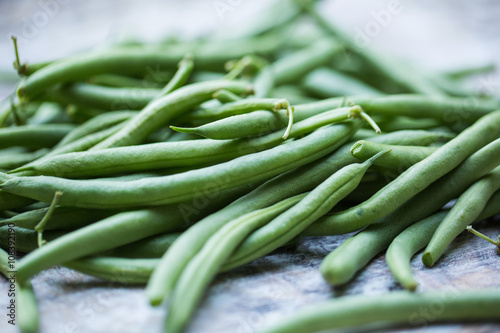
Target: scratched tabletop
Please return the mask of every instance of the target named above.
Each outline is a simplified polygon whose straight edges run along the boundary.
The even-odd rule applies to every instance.
[[[16,1],[0,0],[0,99],[6,98],[14,90],[13,53],[10,36],[18,35],[22,61],[38,62],[66,56],[85,50],[102,47],[112,42],[131,38],[153,42],[169,36],[193,38],[209,31],[225,31],[260,14],[266,1],[225,0],[213,1],[131,1],[66,0]],[[344,295],[378,295],[401,289],[388,270],[383,254],[379,255],[344,288],[332,288],[321,277],[318,268],[323,258],[342,243],[349,235],[325,237],[305,237],[295,245],[278,250],[267,256],[217,277],[207,292],[187,331],[191,333],[251,333],[284,319],[303,307]],[[447,72],[463,67],[492,64],[500,69],[500,2],[493,0],[473,1],[360,1],[336,0],[321,4],[323,14],[371,47],[429,70]],[[166,309],[148,306],[143,286],[118,284],[87,276],[63,267],[55,267],[36,275],[32,280],[41,316],[41,333],[161,332]],[[457,238],[433,269],[424,268],[419,254],[411,262],[419,284],[418,291],[445,290],[458,291],[462,290],[500,287],[500,259],[492,245],[470,234],[464,233]],[[500,324],[490,323],[462,324],[435,324],[432,309],[422,309],[417,321],[396,329],[376,328],[376,332],[500,332]],[[469,88],[475,93],[487,93],[500,97],[500,80],[498,72],[478,75],[469,82]],[[0,277],[0,333],[19,332],[7,323],[6,314],[8,284],[6,279]],[[500,215],[477,224],[478,230],[495,239],[500,233]],[[396,5],[399,11],[389,17],[381,17],[380,12]]]

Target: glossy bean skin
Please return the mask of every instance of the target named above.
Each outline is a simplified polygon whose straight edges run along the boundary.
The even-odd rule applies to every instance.
[[[142,142],[152,133],[180,114],[212,98],[212,94],[216,91],[221,89],[225,89],[238,94],[245,94],[249,88],[248,84],[244,82],[234,81],[212,81],[208,82],[197,83],[185,86],[157,99],[150,103],[134,117],[128,121],[122,129],[102,142],[93,147],[94,150],[99,149],[137,144]]]
[[[156,305],[160,304],[165,297],[169,297],[174,289],[181,273],[188,263],[197,253],[209,238],[225,224],[233,219],[257,209],[265,207],[297,194],[314,189],[318,185],[329,177],[334,172],[345,166],[358,161],[350,153],[351,142],[343,146],[333,153],[315,162],[277,176],[218,212],[211,215],[192,226],[177,239],[163,256],[160,263],[149,281],[146,291],[151,304]],[[372,140],[383,143],[418,144],[423,145],[445,139],[441,134],[423,131],[402,131],[379,136]]]
[[[215,234],[209,239],[198,254],[192,259],[183,272],[169,302],[169,312],[165,324],[165,330],[174,333],[183,331],[195,311],[196,305],[200,302],[203,292],[218,272],[220,267],[249,233],[262,226],[300,201],[306,194],[300,194],[295,196],[281,201],[269,207],[257,210],[246,214],[236,219],[225,225]]]
[[[214,187],[220,191],[269,179],[281,173],[306,164],[318,159],[330,153],[347,140],[359,127],[360,122],[354,122],[324,127],[301,139],[261,152],[236,158],[230,161],[213,166],[189,171],[169,176],[147,178],[123,182],[96,180],[72,180],[47,176],[25,177],[10,177],[4,174],[0,174],[1,184],[0,189],[16,194],[29,196],[40,201],[50,202],[55,191],[61,191],[65,194],[60,198],[60,205],[93,208],[111,208],[161,205],[189,200],[196,196],[201,189]]]
[[[385,150],[390,150],[390,152],[376,160],[374,164],[392,170],[402,171],[419,162],[433,153],[438,147],[407,146],[388,145],[370,142],[369,140],[363,140],[355,143],[351,149],[351,154],[355,157],[363,161],[374,156],[378,153]]]
[[[330,284],[339,285],[349,282],[359,270],[365,266],[374,256],[386,249],[397,235],[410,225],[434,213],[455,197],[459,196],[469,186],[496,167],[500,161],[500,139],[497,139],[470,156],[459,167],[432,184],[389,215],[383,218],[347,240],[324,259],[320,267],[323,276]],[[318,233],[305,231],[307,235],[328,235],[328,233]]]
[[[61,155],[56,151],[41,159],[10,172],[19,176],[36,175],[49,175],[68,178],[94,177],[125,172],[166,168],[204,166],[227,161],[245,155],[263,151],[283,143],[282,132],[274,132],[261,137],[237,140],[197,140],[161,143],[128,147],[122,147],[86,152]],[[305,119],[295,124],[287,137],[292,138],[299,137],[326,125],[348,120],[351,113],[351,108],[340,108]],[[54,154],[60,155],[49,159]]]
[[[311,306],[261,332],[266,333],[305,333],[348,328],[360,325],[381,322],[392,325],[407,324],[413,320],[419,322],[425,319],[419,315],[419,310],[431,308],[437,304],[442,305],[442,311],[437,312],[433,318],[437,321],[454,321],[500,320],[500,315],[497,310],[500,305],[500,293],[495,290],[472,290],[474,291],[448,292],[430,292],[415,294],[403,291],[397,291],[382,295],[373,296],[359,295],[342,297]]]
[[[149,277],[159,261],[158,259],[131,259],[111,257],[89,257],[75,260],[65,263],[64,266],[78,271],[85,274],[95,276],[110,281],[128,284],[143,284],[147,282]]]
[[[234,196],[248,191],[247,187],[218,193],[210,199],[210,204],[203,209],[196,210],[195,216],[186,214],[187,209],[193,210],[194,202],[125,212],[119,213],[65,235],[52,241],[25,256],[19,263],[17,267],[17,275],[18,281],[23,281],[37,273],[54,265],[60,264],[136,241],[150,236],[169,231],[174,231],[187,225],[208,214],[233,200]]]
[[[434,214],[408,227],[393,240],[387,250],[385,260],[396,280],[406,289],[413,291],[417,288],[418,284],[413,275],[410,262],[414,254],[428,245],[436,230],[445,217],[449,214],[449,210],[445,210]],[[497,214],[500,212],[500,193],[498,190],[489,200],[481,213],[474,222],[481,221]]]
[[[41,99],[64,104],[69,104],[98,109],[115,111],[120,110],[140,110],[148,104],[151,100],[157,96],[160,90],[156,89],[142,88],[116,88],[83,83],[74,83],[49,91]]]
[[[334,207],[340,200],[344,198],[356,188],[365,173],[375,160],[389,151],[383,151],[370,159],[362,163],[355,163],[344,167],[335,173],[317,187],[307,196],[293,207],[274,219],[266,225],[252,233],[238,248],[230,259],[225,265],[225,269],[233,268],[251,261],[267,254],[281,246],[300,234],[303,230]]]
[[[427,267],[432,267],[442,255],[450,243],[474,221],[481,213],[484,209],[488,201],[491,197],[500,187],[500,168],[499,166],[470,187],[463,193],[459,197],[447,216],[441,223],[432,237],[423,254],[422,261]]]
[[[393,181],[383,188],[375,195],[368,200],[343,212],[336,213],[330,216],[325,217],[310,227],[310,233],[345,233],[358,230],[373,223],[394,211],[405,202],[445,174],[453,169],[469,156],[498,137],[500,130],[500,110],[484,116],[470,127],[462,132],[456,137],[439,148],[427,158],[409,168]]]
[[[28,125],[4,128],[0,129],[0,148],[3,148],[15,146],[20,146],[34,149],[51,147],[58,143],[62,138],[75,128],[75,125],[65,124],[44,124],[42,125]]]

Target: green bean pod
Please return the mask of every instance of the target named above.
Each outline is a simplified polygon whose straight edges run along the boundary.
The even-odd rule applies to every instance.
[[[337,71],[324,67],[315,70],[308,74],[304,79],[302,84],[308,91],[322,98],[329,98],[333,96],[342,96],[359,95],[376,96],[385,95],[381,91],[355,78]]]
[[[66,262],[64,266],[78,271],[85,274],[97,277],[110,281],[127,284],[143,284],[147,282],[151,273],[156,266],[159,260],[157,259],[132,259],[109,257],[88,257]]]
[[[61,198],[59,204],[69,206],[93,208],[114,208],[136,206],[153,206],[190,200],[205,188],[215,188],[219,190],[224,190],[268,179],[288,170],[307,164],[328,154],[334,150],[352,135],[359,126],[359,122],[348,123],[323,127],[303,138],[271,149],[240,157],[217,165],[168,176],[147,178],[123,182],[100,180],[72,180],[47,176],[27,177],[13,177],[0,173],[1,184],[0,189],[14,194],[23,195],[44,202],[51,202],[54,191],[61,191],[65,194]]]
[[[22,333],[37,333],[39,330],[39,315],[38,308],[35,296],[30,281],[26,281],[21,284],[16,282],[16,296],[17,306],[19,310],[17,322]]]
[[[30,252],[38,248],[37,237],[36,231],[15,226],[13,227],[15,236],[15,248],[17,252],[21,252],[26,253]],[[12,234],[12,231],[9,231],[10,226],[6,225],[0,227],[0,247],[6,249],[10,248],[9,240],[12,241],[12,239],[9,239],[9,234]],[[44,240],[53,240],[67,233],[65,231],[48,231],[44,233]]]
[[[397,291],[382,295],[369,296],[363,295],[347,296],[335,299],[311,306],[262,331],[262,333],[307,333],[352,328],[373,323],[382,323],[394,325],[405,325],[418,326],[428,324],[428,317],[425,313],[432,312],[432,319],[437,322],[448,321],[458,321],[499,320],[500,294],[497,290],[474,290],[473,291],[429,292],[417,294],[402,291]],[[441,311],[433,311],[437,306]]]
[[[49,90],[42,99],[64,104],[71,104],[80,106],[105,110],[139,110],[146,106],[151,100],[157,96],[160,91],[159,89],[141,88],[116,88],[83,83],[75,83],[52,90]]]
[[[57,143],[75,127],[74,125],[66,124],[42,124],[38,125],[27,125],[4,128],[0,129],[0,148],[6,148],[16,146],[20,146],[33,149],[52,147]]]
[[[332,285],[338,285],[345,284],[353,278],[357,271],[363,267],[376,255],[388,247],[394,238],[407,227],[416,222],[425,218],[440,209],[448,202],[463,192],[469,186],[496,167],[500,162],[500,139],[497,139],[470,156],[457,168],[429,186],[396,210],[376,223],[369,226],[354,236],[348,239],[325,258],[320,266],[320,270],[324,278]],[[306,230],[305,235],[328,235],[328,233],[318,233],[316,228],[313,232]]]
[[[281,201],[269,207],[257,210],[246,214],[236,219],[225,225],[207,241],[201,250],[190,262],[182,274],[171,298],[169,304],[169,311],[165,325],[165,330],[173,333],[182,332],[192,316],[198,303],[203,295],[203,291],[207,287],[219,270],[221,266],[249,233],[262,226],[300,201],[307,194],[300,194],[295,196]]]
[[[462,194],[460,196],[448,214],[436,230],[425,250],[422,257],[422,262],[428,267],[432,267],[442,255],[450,243],[462,232],[480,215],[491,196],[500,188],[500,167],[499,166],[487,175],[475,183]]]
[[[35,200],[25,197],[10,193],[0,190],[0,211],[17,209],[31,204],[35,202]]]
[[[368,159],[382,151],[390,150],[389,152],[375,161],[374,164],[392,170],[402,171],[419,162],[433,153],[438,147],[407,146],[388,145],[370,142],[369,140],[361,140],[354,144],[351,149],[351,154],[358,159],[363,161]]]
[[[465,159],[479,149],[497,138],[500,133],[500,111],[496,111],[485,116],[438,149],[427,158],[409,168],[375,195],[366,201],[345,211],[325,217],[310,227],[310,233],[346,233],[360,229],[373,223],[394,211],[405,202],[435,181],[456,167]]]
[[[249,87],[247,83],[235,81],[212,81],[193,84],[183,87],[157,99],[156,99],[131,119],[127,123],[121,130],[102,142],[93,147],[94,150],[99,149],[137,144],[143,142],[150,134],[164,125],[175,117],[206,101],[211,99],[214,92],[221,89],[225,89],[238,94],[243,94],[248,92]]]
[[[11,170],[31,162],[47,154],[50,150],[46,148],[42,148],[33,152],[26,152],[16,153],[11,155],[3,154],[0,157],[1,158],[0,163],[0,170]]]
[[[8,280],[10,274],[9,273],[11,270],[9,266],[9,261],[8,259],[9,255],[4,249],[0,248],[0,274],[4,275]]]
[[[182,232],[172,232],[153,236],[109,250],[101,254],[105,256],[133,258],[160,258],[179,237]]]
[[[357,163],[346,166],[339,170],[318,186],[307,196],[297,204],[261,228],[252,233],[238,248],[229,261],[225,264],[224,269],[230,269],[244,264],[260,257],[278,248],[298,235],[307,227],[329,211],[342,199],[354,190],[357,186],[365,173],[375,160],[389,151],[383,151],[363,163]]]

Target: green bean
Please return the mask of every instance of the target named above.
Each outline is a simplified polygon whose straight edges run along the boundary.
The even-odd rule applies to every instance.
[[[219,90],[213,94],[213,97],[219,101],[224,104],[226,103],[235,102],[242,99],[241,97],[227,90],[223,89]]]
[[[30,281],[25,281],[22,283],[16,283],[16,297],[17,305],[19,310],[17,322],[22,333],[35,333],[39,331],[39,316],[37,304],[35,296]]]
[[[237,200],[230,205],[195,224],[179,237],[166,252],[148,284],[146,291],[151,304],[156,305],[160,304],[164,298],[169,296],[174,289],[180,275],[187,264],[198,252],[209,238],[225,224],[233,219],[257,209],[263,208],[294,195],[311,190],[341,168],[357,161],[349,152],[352,143],[343,146],[335,152],[312,164],[306,165],[273,178],[253,191]],[[402,131],[379,136],[373,140],[385,143],[427,144],[443,138],[439,134],[423,131]]]
[[[265,226],[254,232],[240,245],[231,258],[225,265],[225,269],[234,268],[258,258],[272,251],[281,246],[298,235],[307,227],[330,210],[342,199],[354,190],[357,186],[365,173],[375,160],[389,151],[383,151],[363,163],[357,163],[346,166],[339,170],[318,186],[305,198],[293,207],[273,220]]]
[[[233,199],[235,194],[247,193],[247,188],[239,188],[235,190],[219,192],[208,199],[208,204],[201,209],[196,209],[196,201],[179,204],[119,213],[110,217],[67,234],[50,242],[25,256],[19,263],[17,273],[18,281],[23,281],[42,270],[58,264],[63,264],[69,261],[93,254],[136,241],[150,236],[169,231],[173,231],[193,222],[199,217],[225,205]],[[187,215],[186,211],[195,211],[192,215]],[[65,192],[61,199],[67,194]]]
[[[15,248],[17,252],[22,252],[27,253],[32,251],[38,248],[37,237],[36,231],[15,226],[13,227],[15,236]],[[5,249],[9,249],[12,245],[12,238],[9,238],[13,231],[9,231],[9,225],[0,227],[0,247]],[[45,233],[45,239],[52,240],[57,238],[67,233],[64,231],[49,231]]]
[[[351,154],[358,159],[363,161],[368,159],[382,151],[389,150],[391,151],[389,153],[376,160],[374,164],[392,170],[402,171],[426,158],[439,148],[436,147],[408,146],[386,145],[363,140],[354,143],[351,149]]]
[[[396,279],[405,289],[413,291],[417,288],[418,284],[415,280],[411,268],[410,261],[412,256],[427,245],[434,232],[437,228],[439,224],[448,213],[450,211],[446,210],[432,215],[411,225],[394,238],[387,250],[385,258],[387,264],[393,275]]]
[[[88,79],[88,82],[92,84],[120,88],[158,88],[158,84],[153,83],[143,79],[143,80],[131,77],[121,75],[111,74],[99,74]]]
[[[388,248],[385,256],[387,264],[396,280],[406,289],[414,291],[418,285],[412,273],[410,261],[413,255],[420,250],[427,246],[437,228],[450,211],[448,210],[439,212],[408,227],[393,240]],[[490,199],[481,213],[474,222],[480,221],[500,213],[500,193],[498,190]]]
[[[348,138],[359,126],[359,122],[348,123],[324,127],[299,140],[267,150],[249,155],[242,156],[227,162],[216,165],[169,176],[147,178],[125,182],[118,182],[98,180],[72,180],[46,176],[30,177],[13,177],[0,173],[1,184],[0,189],[12,193],[29,197],[44,202],[50,202],[54,191],[61,190],[64,194],[60,201],[60,205],[91,208],[114,208],[147,205],[160,205],[193,199],[202,188],[215,188],[223,190],[268,179],[281,173],[311,162],[328,154],[334,150]]]
[[[70,123],[71,121],[65,111],[63,106],[59,104],[55,103],[45,102],[46,103],[41,103],[34,114],[28,118],[27,123],[31,125],[46,124],[66,123]]]
[[[291,104],[302,104],[309,103],[322,102],[316,98],[311,96],[307,91],[303,89],[298,86],[289,84],[290,85],[283,85],[276,87],[270,87],[273,89],[269,92],[267,97],[278,98],[285,98],[290,101]],[[258,83],[259,82],[254,82],[254,85]]]
[[[392,81],[405,88],[409,92],[413,92],[431,95],[445,95],[442,91],[423,76],[417,71],[408,66],[404,66],[391,59],[386,56],[383,57],[372,50],[368,48],[357,45],[352,38],[343,31],[334,26],[320,15],[314,7],[314,3],[301,0],[298,2],[312,17],[319,26],[329,35],[333,36],[350,49],[354,51],[366,64]]]
[[[265,110],[277,112],[282,109],[286,109],[290,105],[287,100],[281,98],[277,99],[273,98],[249,98],[247,99],[243,99],[228,103],[212,108],[201,109],[190,113],[178,120],[180,123],[189,122],[193,120],[197,123],[205,123],[225,118],[230,116],[239,115],[259,110]]]
[[[221,89],[226,89],[235,93],[242,94],[248,91],[248,84],[236,81],[214,81],[210,82],[198,83],[183,87],[157,99],[151,103],[129,121],[121,130],[92,148],[93,150],[120,146],[126,146],[140,143],[150,134],[175,117],[197,105],[209,100],[214,92]]]
[[[48,148],[43,148],[33,152],[26,152],[18,153],[10,155],[1,155],[2,160],[0,162],[0,169],[6,170],[10,170],[16,168],[33,161],[43,156],[49,152]]]
[[[355,78],[337,71],[324,67],[315,70],[308,74],[304,79],[302,85],[310,92],[322,98],[329,98],[335,96],[358,95],[379,96],[385,94],[377,89]]]
[[[274,218],[288,209],[304,198],[306,194],[300,194],[295,196],[281,201],[269,207],[257,210],[246,214],[236,219],[225,225],[216,233],[212,235],[197,255],[192,259],[183,272],[169,302],[169,311],[165,325],[165,330],[172,333],[181,332],[187,324],[203,294],[203,291],[213,279],[218,272],[221,266],[250,232],[266,224]]]
[[[497,139],[470,156],[458,167],[437,181],[428,186],[425,190],[421,192],[387,216],[350,238],[326,257],[320,267],[320,271],[328,282],[335,285],[343,284],[347,282],[376,255],[388,247],[393,239],[408,226],[430,215],[438,210],[448,202],[463,192],[469,186],[496,167],[500,162],[500,139]],[[327,235],[331,233],[322,233],[310,228],[303,234],[308,235]],[[338,231],[329,229],[334,234],[338,234]]]
[[[356,203],[360,203],[368,199],[376,193],[382,188],[388,184],[389,180],[384,177],[380,176],[372,180],[363,179],[356,189],[347,196],[346,195],[345,201]],[[369,177],[369,175],[365,175],[365,179]]]
[[[151,273],[156,266],[159,260],[157,259],[130,259],[110,257],[88,257],[66,262],[63,266],[76,270],[85,274],[95,276],[110,281],[128,284],[143,284],[147,282]]]
[[[120,212],[116,210],[97,210],[81,209],[62,207],[57,207],[52,215],[50,224],[48,224],[46,230],[74,230],[111,216]],[[42,219],[48,209],[48,207],[24,212],[0,222],[0,226],[6,225],[12,223],[19,227],[34,230],[35,225]]]
[[[23,207],[35,202],[33,199],[28,198],[10,193],[0,190],[0,211],[9,210],[11,210]]]
[[[73,129],[74,129],[74,125],[66,124],[44,124],[40,125],[28,125],[5,128],[0,129],[0,148],[16,146],[21,146],[34,149],[51,147],[53,146]]]
[[[1,248],[0,249],[0,274],[4,275],[8,280],[9,278],[9,272],[12,271],[12,270],[9,265],[9,255],[6,251]]]
[[[437,322],[448,321],[500,320],[500,314],[497,310],[500,305],[500,293],[496,290],[472,290],[474,291],[430,292],[415,294],[403,291],[397,291],[382,295],[369,296],[363,295],[347,296],[335,299],[311,306],[262,331],[266,333],[304,333],[324,331],[332,331],[336,329],[343,329],[375,323],[382,323],[394,325],[404,324],[414,326],[428,325],[429,317],[425,314],[432,313],[432,320]]]
[[[331,60],[332,56],[340,52],[342,49],[341,45],[334,41],[329,39],[320,39],[320,40],[312,44],[308,47],[302,49],[280,59],[271,65],[270,69],[273,74],[274,84],[279,85],[287,83],[295,82],[309,72],[318,67],[326,64]]]
[[[399,130],[420,129],[430,129],[438,127],[441,124],[439,120],[430,118],[421,118],[421,119],[402,116],[395,117],[390,117],[390,119],[386,121],[376,121],[380,126],[384,132],[390,132]]]
[[[156,97],[157,98],[168,94],[178,89],[184,85],[189,78],[194,68],[194,64],[192,56],[188,52],[178,64],[178,69],[172,78],[161,90]]]
[[[100,74],[142,75],[146,74],[158,76],[156,72],[167,69],[173,69],[186,53],[190,52],[196,60],[197,68],[201,69],[222,68],[226,61],[242,57],[248,54],[267,54],[275,51],[285,41],[273,35],[269,35],[242,41],[213,42],[204,44],[195,43],[175,46],[150,48],[138,47],[128,47],[114,48],[96,52],[90,52],[54,62],[36,71],[20,84],[17,93],[23,100],[31,99],[41,94],[47,89],[57,84],[85,79]]]
[[[59,147],[75,141],[81,138],[90,134],[95,133],[120,123],[129,119],[137,113],[134,111],[116,111],[114,112],[108,112],[94,117],[77,127],[62,139],[55,147]]]
[[[139,88],[120,88],[101,86],[84,83],[73,83],[56,89],[47,91],[42,99],[63,104],[71,104],[80,106],[105,110],[139,110],[146,106],[160,91],[159,89]]]
[[[181,232],[176,232],[172,233],[166,233],[149,237],[139,241],[121,246],[107,251],[101,254],[107,256],[111,256],[131,258],[160,258],[176,240],[181,234]]]
[[[429,185],[457,166],[465,159],[473,153],[496,138],[500,132],[500,110],[484,116],[453,139],[439,148],[427,158],[409,168],[393,181],[368,200],[343,212],[337,213],[323,218],[309,228],[311,233],[322,233],[326,232],[331,233],[345,233],[358,230],[371,224],[394,211],[405,202],[424,189]]]
[[[422,261],[427,267],[432,267],[442,255],[450,243],[474,221],[478,217],[490,198],[500,187],[500,167],[497,168],[468,188],[458,199],[446,217],[439,226],[432,237],[423,254]]]

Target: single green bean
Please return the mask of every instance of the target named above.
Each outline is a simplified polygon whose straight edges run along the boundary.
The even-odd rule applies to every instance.
[[[413,118],[402,116],[398,116],[394,117],[389,115],[389,119],[384,121],[378,121],[378,123],[384,132],[390,132],[399,130],[420,129],[430,129],[438,127],[442,124],[438,119],[428,118]]]
[[[376,160],[374,164],[392,170],[403,171],[431,155],[435,151],[439,148],[435,147],[387,145],[383,144],[370,142],[369,140],[361,140],[354,144],[351,149],[351,154],[358,159],[363,161],[368,159],[382,151],[389,150],[391,151],[389,153]]]
[[[0,211],[17,209],[31,204],[36,201],[32,199],[25,197],[6,192],[2,190],[0,190]]]
[[[216,99],[222,103],[224,103],[223,104],[237,101],[242,99],[241,97],[231,92],[224,89],[220,89],[222,90],[219,90],[213,94],[214,99]]]
[[[42,148],[33,152],[27,152],[17,153],[10,155],[3,155],[2,153],[0,164],[0,169],[5,170],[11,170],[31,162],[45,155],[50,151],[46,148]]]
[[[487,145],[473,154],[454,170],[432,184],[393,212],[377,222],[369,226],[354,236],[350,238],[326,257],[320,267],[320,271],[328,282],[335,285],[341,285],[352,279],[356,272],[366,265],[376,255],[388,247],[394,238],[408,226],[434,213],[451,200],[462,193],[469,186],[496,167],[500,162],[500,139]],[[304,234],[309,235],[329,235],[328,231],[338,234],[337,230],[330,229],[325,233],[320,233],[310,227]]]
[[[442,255],[450,243],[474,221],[480,214],[491,197],[500,187],[500,167],[497,168],[468,188],[458,199],[446,217],[439,226],[432,237],[423,254],[422,261],[427,267],[432,267]]]
[[[143,284],[147,282],[149,277],[159,261],[158,259],[130,259],[110,257],[88,257],[66,262],[63,266],[76,270],[85,274],[95,276],[110,281],[128,284]]]
[[[211,236],[197,255],[192,259],[183,272],[169,302],[169,310],[165,326],[165,330],[173,333],[182,332],[192,316],[198,303],[203,295],[203,292],[218,272],[221,266],[244,239],[249,234],[254,230],[264,225],[294,205],[306,196],[306,194],[300,194],[295,196],[281,201],[269,207],[257,210],[246,214],[223,226],[218,232]]]
[[[237,249],[229,261],[225,263],[225,269],[229,269],[242,265],[267,254],[276,249],[300,234],[303,230],[334,207],[340,200],[344,198],[356,188],[365,173],[375,160],[387,153],[389,151],[383,151],[362,163],[355,163],[344,167],[336,172],[312,191],[306,197],[293,207],[268,223],[268,224],[252,233]]]
[[[339,299],[335,299],[311,306],[263,331],[261,333],[304,333],[324,331],[332,331],[336,329],[344,329],[374,323],[384,323],[393,325],[404,324],[414,326],[427,325],[429,318],[425,313],[432,312],[432,319],[438,322],[447,321],[455,321],[500,320],[500,313],[497,309],[500,305],[500,293],[496,290],[472,290],[474,291],[432,292],[417,294],[401,291],[393,292],[383,295],[369,296],[363,295],[347,296]],[[435,311],[437,306],[441,311]]]
[[[381,91],[355,78],[337,71],[324,67],[315,70],[308,74],[304,79],[302,85],[310,92],[319,97],[326,98],[337,96],[361,95],[376,96],[385,95]]]
[[[164,298],[170,296],[183,270],[191,259],[195,256],[209,238],[225,224],[233,219],[250,212],[273,204],[279,201],[300,193],[311,190],[341,168],[357,161],[350,153],[351,142],[343,146],[335,152],[315,162],[285,173],[270,180],[248,194],[242,197],[223,209],[200,221],[181,234],[164,255],[149,281],[146,291],[151,304],[156,305],[160,304]],[[440,134],[424,131],[403,131],[382,135],[374,138],[375,141],[385,143],[428,144],[444,138]]]
[[[243,82],[233,81],[213,81],[193,84],[183,87],[157,99],[148,105],[125,125],[121,130],[92,148],[93,150],[113,147],[133,145],[141,142],[150,134],[164,125],[172,119],[182,113],[189,110],[195,106],[211,99],[214,92],[221,89],[225,89],[238,94],[243,94],[248,91],[248,84]]]
[[[438,179],[456,167],[465,159],[479,149],[497,138],[500,133],[500,110],[481,117],[478,121],[438,149],[427,158],[409,168],[393,181],[368,200],[343,212],[336,213],[330,216],[325,217],[309,227],[308,233],[345,233],[358,230],[371,224],[389,214]]]
[[[8,230],[12,227],[8,225],[0,227],[0,247],[4,249],[9,249],[14,246],[17,252],[21,252],[26,253],[30,252],[38,248],[37,234],[36,231],[15,226],[14,225],[13,230]],[[67,233],[64,231],[49,231],[44,234],[46,240],[52,240],[57,238]],[[12,234],[16,235],[15,236],[15,245],[12,238]]]
[[[21,146],[34,149],[51,147],[53,146],[66,135],[76,127],[74,125],[66,124],[43,124],[39,125],[28,125],[4,128],[0,129],[0,148],[16,146]]]
[[[169,176],[147,178],[125,182],[94,180],[73,180],[46,176],[30,177],[13,177],[0,173],[1,184],[0,189],[14,194],[23,195],[44,202],[50,202],[55,191],[60,190],[65,194],[60,201],[60,205],[93,208],[115,208],[132,206],[161,205],[189,200],[196,196],[202,189],[209,188],[224,190],[255,182],[267,180],[281,173],[306,164],[325,156],[334,150],[359,128],[360,122],[349,122],[344,124],[334,125],[321,128],[301,139],[260,152],[236,158],[230,161],[213,166],[189,171]]]
[[[8,272],[12,271],[12,270],[9,265],[9,253],[7,253],[4,249],[0,248],[0,274],[4,275],[8,280],[10,277],[10,273]]]
[[[73,83],[59,88],[47,91],[41,99],[64,104],[71,104],[80,106],[105,110],[139,110],[146,106],[151,100],[157,96],[160,91],[159,89],[139,88],[120,88],[101,86],[84,83]]]
[[[17,305],[19,310],[17,322],[22,333],[35,333],[39,332],[39,315],[38,308],[35,296],[32,287],[31,282],[28,280],[21,283],[16,283],[16,297]]]
[[[143,80],[136,78],[121,75],[113,74],[99,74],[88,79],[87,81],[92,84],[120,88],[159,88],[158,84],[153,82],[148,82],[147,80]]]

